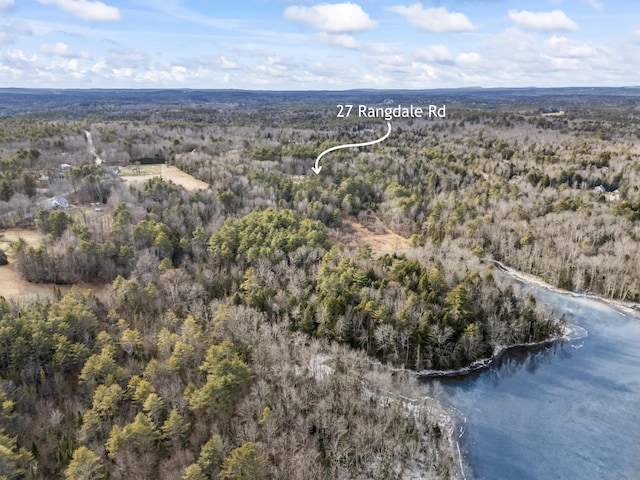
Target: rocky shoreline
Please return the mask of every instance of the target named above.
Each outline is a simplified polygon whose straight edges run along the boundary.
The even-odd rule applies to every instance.
[[[465,376],[490,367],[495,362],[500,360],[508,353],[512,350],[519,349],[530,349],[532,350],[549,346],[559,341],[568,341],[574,338],[571,334],[573,326],[567,326],[562,335],[538,342],[521,343],[505,346],[498,346],[491,357],[486,358],[474,361],[470,365],[458,369],[444,370],[423,370],[414,373],[419,378],[437,378]]]

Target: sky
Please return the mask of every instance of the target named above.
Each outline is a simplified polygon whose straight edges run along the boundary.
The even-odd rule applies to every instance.
[[[399,88],[416,89],[480,87],[640,86],[640,2],[636,0],[454,0],[446,1],[364,0],[331,2],[280,0],[103,0],[0,0],[0,87],[95,88],[181,88],[279,90],[341,90],[357,88]]]

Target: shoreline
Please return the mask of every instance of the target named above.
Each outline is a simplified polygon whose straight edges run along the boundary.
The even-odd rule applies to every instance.
[[[558,336],[537,342],[521,343],[505,346],[497,346],[493,354],[489,357],[477,360],[466,366],[458,369],[442,370],[422,370],[414,373],[419,379],[463,377],[488,368],[495,362],[500,360],[510,351],[514,349],[530,349],[543,348],[557,342],[570,341],[588,336],[588,332],[578,325],[572,323],[563,324],[563,333]],[[532,284],[551,291],[568,295],[578,298],[583,298],[600,302],[615,309],[622,314],[631,316],[640,319],[640,304],[603,297],[592,293],[581,293],[562,289],[554,286],[533,275],[520,272],[493,259],[490,264],[495,265],[501,272],[527,284]]]
[[[583,338],[588,337],[589,333],[586,329],[575,323],[568,321],[562,325],[562,332],[557,336],[538,342],[521,343],[505,346],[500,344],[494,348],[494,352],[490,357],[477,360],[466,366],[458,369],[444,370],[423,370],[413,373],[418,381],[427,381],[433,379],[448,379],[463,378],[488,369],[501,360],[512,351],[522,349],[533,352],[553,345],[558,342],[569,342]],[[529,274],[519,272],[497,261],[490,262],[497,267],[502,273],[517,281],[574,297],[597,301],[616,310],[623,315],[640,319],[640,303],[628,302],[602,297],[591,293],[582,293],[564,290],[547,283],[541,279]],[[466,418],[462,412],[450,410],[450,406],[440,400],[433,398],[451,422],[447,436],[449,445],[457,454],[459,462],[456,469],[464,480],[471,467],[466,458],[460,450],[460,439],[464,433]]]
[[[529,455],[527,449],[544,455],[548,447],[537,452],[538,443],[529,441],[529,431],[545,425],[553,427],[568,414],[572,420],[570,427],[549,430],[554,435],[558,435],[558,445],[574,445],[573,435],[579,438],[584,431],[593,432],[593,422],[583,418],[582,411],[570,409],[584,398],[592,405],[589,395],[595,392],[611,392],[612,397],[601,397],[596,423],[600,421],[600,413],[607,408],[607,403],[623,398],[627,409],[633,398],[627,395],[635,389],[625,387],[634,365],[627,365],[627,359],[634,354],[633,340],[638,334],[637,312],[633,316],[623,314],[618,303],[588,295],[551,288],[541,282],[502,269],[493,273],[501,286],[512,284],[544,301],[539,303],[547,309],[556,311],[555,318],[566,312],[567,323],[554,340],[570,340],[567,344],[556,344],[549,349],[515,351],[516,346],[501,350],[497,347],[491,361],[485,359],[472,366],[473,370],[440,372],[451,376],[424,380],[425,387],[442,394],[436,398],[449,407],[458,425],[469,429],[458,440],[465,460],[469,466],[468,475],[473,479],[476,467],[480,476],[491,478],[500,475],[501,460],[491,453],[507,440],[523,447],[523,462],[514,461],[514,465],[520,466],[528,462],[535,477],[548,477],[549,468],[539,469],[535,466],[536,456]],[[519,415],[520,404],[514,407],[510,397],[513,393],[516,400],[524,398],[531,402],[526,409],[533,417],[539,416],[541,420],[529,421],[515,429],[516,436],[511,435],[510,421]],[[624,442],[624,419],[618,424],[614,423],[619,416],[614,410],[601,425],[617,425],[615,436]],[[582,463],[574,465],[559,462],[566,471],[574,470],[570,476],[575,476]],[[594,361],[604,368],[596,378],[590,365]],[[536,430],[536,440],[549,438],[548,431]],[[563,345],[567,355],[556,354],[555,347]],[[511,353],[503,363],[491,363],[507,353]],[[603,359],[602,351],[620,352],[620,356],[608,355]],[[574,392],[572,397],[562,397],[568,386]],[[561,451],[552,448],[548,450],[561,459]],[[501,426],[495,430],[501,435],[495,435],[493,430],[488,430],[497,423]],[[548,416],[545,411],[548,403],[553,403]],[[472,373],[490,365],[491,370]],[[591,466],[593,471],[598,465],[596,457]],[[629,366],[631,370],[620,370],[621,366]],[[499,388],[497,383],[506,383],[506,387]],[[578,349],[583,346],[588,347],[578,353]],[[542,368],[527,369],[529,365]],[[539,363],[531,358],[542,358]],[[586,341],[585,334],[593,337]],[[526,344],[523,348],[536,348]],[[550,362],[544,361],[548,353]],[[616,350],[621,343],[624,348]]]
[[[442,370],[422,370],[414,373],[419,379],[444,378],[463,377],[488,368],[495,362],[500,360],[513,349],[526,349],[533,350],[550,346],[557,342],[570,341],[581,337],[572,335],[577,329],[575,325],[571,324],[564,325],[564,332],[559,336],[536,342],[520,343],[506,346],[502,345],[496,347],[494,353],[489,357],[477,360],[466,366],[458,369]]]
[[[579,298],[584,298],[598,301],[616,309],[621,313],[626,315],[630,315],[640,319],[640,303],[627,301],[606,297],[589,292],[577,292],[563,289],[548,283],[542,279],[534,275],[520,272],[496,260],[490,260],[490,263],[494,265],[501,271],[506,274],[511,276],[517,280],[530,284],[533,284],[551,291],[568,295]]]
[[[489,357],[477,360],[466,366],[458,369],[440,370],[423,370],[413,373],[418,379],[448,378],[463,377],[490,368],[492,364],[503,359],[511,351],[517,349],[526,349],[533,350],[550,346],[557,342],[571,341],[588,336],[588,332],[578,325],[571,323],[562,324],[563,331],[560,335],[542,341],[521,343],[509,345],[496,345],[493,354]],[[581,294],[560,289],[549,284],[536,277],[519,272],[495,260],[490,262],[504,273],[519,281],[539,286],[560,293],[572,295],[578,297],[587,298],[601,301],[615,308],[625,314],[631,314],[640,315],[640,305],[636,304],[627,305],[611,299],[607,299],[589,294]]]

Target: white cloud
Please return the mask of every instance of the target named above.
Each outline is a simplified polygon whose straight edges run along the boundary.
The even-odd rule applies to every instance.
[[[453,64],[453,56],[447,47],[443,45],[439,45],[430,45],[423,48],[416,52],[416,57],[421,60],[432,63],[449,64]]]
[[[83,20],[92,21],[117,21],[121,20],[121,15],[119,9],[115,7],[107,5],[100,1],[78,0],[37,0],[43,4],[54,4],[67,13]]]
[[[104,60],[100,60],[91,67],[90,70],[94,73],[99,75],[106,71],[108,67],[107,66],[106,62]]]
[[[480,61],[474,64],[465,64],[461,73],[485,77],[480,84],[501,86],[522,85],[533,85],[547,87],[590,84],[596,85],[623,84],[619,79],[624,78],[627,84],[635,83],[639,75],[633,71],[634,62],[628,64],[616,57],[634,50],[628,49],[611,49],[596,41],[576,41],[561,35],[553,35],[545,36],[538,33],[525,31],[512,27],[496,35],[488,36],[478,45],[477,50],[481,55]]]
[[[239,67],[238,66],[237,62],[228,59],[224,56],[220,56],[220,68],[225,69],[236,69]]]
[[[31,28],[29,24],[23,21],[15,21],[7,25],[0,25],[0,45],[14,42],[19,36],[26,35],[30,35],[32,32]]]
[[[359,42],[351,35],[343,34],[329,34],[325,32],[321,32],[312,37],[316,40],[326,44],[352,49],[358,49],[360,46]]]
[[[295,66],[286,60],[278,56],[270,56],[265,59],[263,63],[256,68],[262,74],[266,74],[276,78],[279,78],[288,75],[290,76],[292,71]]]
[[[412,79],[421,83],[423,87],[426,83],[426,85],[433,85],[432,80],[438,80],[438,76],[436,70],[433,66],[416,62],[411,63],[412,75]]]
[[[449,12],[445,7],[424,9],[421,3],[417,3],[408,7],[401,5],[390,7],[390,10],[401,15],[413,26],[421,30],[435,33],[456,32],[473,30],[474,26],[464,14],[457,12]]]
[[[323,32],[340,33],[367,30],[373,29],[377,25],[359,5],[350,2],[333,4],[323,3],[311,7],[297,6],[291,6],[285,9],[284,16],[287,20],[310,24],[316,29]]]
[[[135,81],[139,83],[167,84],[169,85],[178,83],[181,84],[191,76],[185,66],[173,66],[169,69],[152,68],[148,70],[141,75],[137,75]]]
[[[118,79],[128,79],[133,77],[134,75],[134,71],[132,68],[126,67],[124,68],[116,68],[112,69],[112,73],[115,78]]]
[[[323,75],[319,75],[307,70],[303,70],[298,73],[294,73],[291,78],[296,82],[301,83],[307,83],[312,82],[316,83],[321,82],[327,82],[331,83],[327,77]]]
[[[371,52],[383,54],[400,53],[404,52],[405,50],[404,48],[400,48],[396,45],[389,44],[378,42],[379,43],[374,43],[367,45],[368,48]]]
[[[555,57],[564,58],[584,58],[593,56],[596,52],[594,48],[585,43],[573,41],[570,40],[565,37],[555,35],[545,42],[549,54]]]
[[[390,72],[402,72],[407,73],[407,65],[405,59],[401,55],[395,54],[388,54],[384,55],[372,55],[366,56],[367,60],[371,61],[373,67],[383,71]]]
[[[597,12],[599,13],[603,11],[604,7],[604,5],[596,0],[583,0],[585,4],[589,5],[591,7]]]
[[[487,38],[484,43],[485,49],[489,49],[493,52],[503,52],[503,56],[508,56],[512,54],[518,56],[540,49],[540,39],[539,35],[524,31],[514,27],[510,27],[501,32]],[[522,59],[526,62],[528,58]]]
[[[70,49],[68,45],[62,42],[58,42],[54,44],[44,44],[40,45],[39,50],[43,54],[60,57],[73,58],[80,58],[87,59],[91,56],[86,52],[74,52]]]
[[[29,58],[23,50],[19,49],[7,49],[6,53],[6,57],[10,59],[15,60],[32,63],[37,59],[36,55],[32,55]]]
[[[473,52],[469,52],[467,53],[461,53],[456,56],[456,63],[463,66],[465,65],[478,63],[480,59],[480,54]]]
[[[57,74],[59,75],[63,72],[64,75],[70,76],[77,80],[85,78],[88,69],[82,67],[77,59],[65,59],[60,61],[53,63],[48,67],[49,73]]]
[[[545,31],[571,31],[578,30],[578,25],[572,20],[561,10],[554,10],[550,12],[532,12],[525,10],[520,11],[510,10],[508,14],[509,19],[519,26],[527,29]]]
[[[640,45],[640,24],[616,32],[613,37],[587,35],[587,25],[581,26],[585,34],[578,37],[572,33],[522,28],[507,18],[508,7],[502,13],[509,29],[493,33],[489,26],[477,35],[472,32],[473,42],[454,43],[451,37],[421,34],[402,15],[386,10],[386,20],[361,0],[297,0],[279,9],[280,21],[295,25],[281,17],[288,5],[306,6],[311,10],[322,2],[356,2],[379,21],[378,30],[365,33],[334,32],[315,28],[315,23],[304,23],[304,32],[284,37],[269,36],[262,31],[216,32],[215,44],[204,45],[201,41],[206,35],[197,30],[149,35],[147,43],[130,44],[124,23],[115,36],[112,28],[85,22],[62,22],[30,20],[20,24],[0,14],[0,67],[0,85],[89,87],[187,86],[191,88],[205,88],[219,85],[238,88],[287,89],[359,88],[430,88],[478,85],[487,86],[561,86],[578,84],[613,85],[640,83],[636,66]],[[462,7],[467,2],[445,3],[448,9],[430,9],[434,3],[423,0],[418,13],[438,10],[448,16],[455,12],[465,12],[476,27],[480,26],[477,18]],[[404,29],[422,36],[422,41],[413,42],[400,35]],[[19,32],[28,33],[33,28],[34,39],[17,38],[13,44],[6,42]],[[404,4],[407,10],[419,0],[394,0],[390,5]],[[45,7],[52,14],[66,15],[52,5]],[[595,15],[583,0],[577,6]],[[101,0],[124,9],[116,0]],[[421,22],[420,15],[412,15],[416,24]],[[163,49],[165,40],[173,45]],[[516,14],[525,8],[516,6]],[[565,7],[557,5],[546,11]],[[14,46],[25,51],[11,50]]]
[[[0,0],[0,12],[5,11],[11,8],[14,4],[14,0]]]
[[[148,65],[149,60],[146,54],[142,52],[131,50],[110,50],[107,54],[105,61],[108,65],[115,68],[121,68],[125,67],[134,68]]]
[[[10,67],[1,63],[0,64],[0,79],[5,80],[9,79],[10,81],[14,81],[22,76],[23,72],[21,70]]]
[[[24,21],[21,20],[12,22],[8,27],[8,30],[17,35],[30,35],[32,32],[30,25]]]
[[[374,88],[388,88],[394,84],[394,79],[388,76],[383,75],[377,72],[376,74],[366,73],[362,74],[358,79],[360,82],[360,84],[369,85]]]
[[[38,59],[35,54],[28,56],[22,49],[6,49],[1,59],[0,63],[7,66],[7,67],[25,72],[33,71],[35,65]]]

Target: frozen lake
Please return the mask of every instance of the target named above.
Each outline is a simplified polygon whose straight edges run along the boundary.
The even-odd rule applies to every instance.
[[[496,279],[504,285],[510,283],[535,296],[539,304],[549,305],[558,316],[564,313],[568,321],[579,327],[573,340],[538,349],[519,349],[511,352],[488,369],[463,378],[425,381],[425,389],[458,412],[462,434],[459,440],[464,458],[471,470],[466,477],[481,480],[526,479],[636,480],[640,478],[640,316],[628,315],[598,300],[549,290],[541,286],[526,284],[496,270]]]

